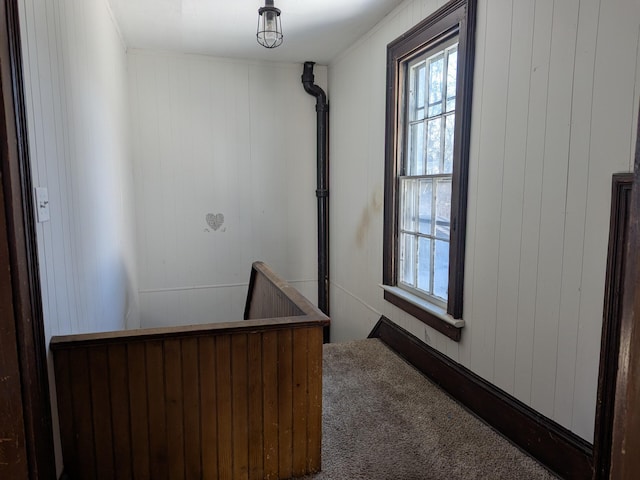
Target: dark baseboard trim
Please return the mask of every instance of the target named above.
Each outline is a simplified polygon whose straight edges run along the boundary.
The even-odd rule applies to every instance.
[[[593,474],[593,448],[591,444],[521,402],[440,353],[383,316],[370,333],[369,338],[377,338],[414,366],[454,398],[471,411],[551,470],[566,479],[591,479]]]

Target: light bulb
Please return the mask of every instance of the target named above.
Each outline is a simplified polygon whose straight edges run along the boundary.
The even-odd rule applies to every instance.
[[[270,44],[274,43],[276,39],[276,13],[271,11],[265,13],[266,17],[265,22],[265,37],[266,41]]]

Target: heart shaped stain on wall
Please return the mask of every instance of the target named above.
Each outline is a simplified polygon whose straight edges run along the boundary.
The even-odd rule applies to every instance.
[[[214,214],[210,213],[209,212],[206,216],[206,221],[209,226],[215,231],[216,231],[223,225],[224,221],[224,215],[221,213]]]

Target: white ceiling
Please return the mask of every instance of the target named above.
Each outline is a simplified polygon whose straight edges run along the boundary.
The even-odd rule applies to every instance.
[[[109,0],[116,20],[128,47],[203,54],[217,56],[290,62],[315,61],[321,64],[326,64],[366,32],[403,0],[275,0],[275,6],[282,11],[281,19],[285,42],[277,49],[266,49],[256,43],[257,9],[264,5],[264,0]]]

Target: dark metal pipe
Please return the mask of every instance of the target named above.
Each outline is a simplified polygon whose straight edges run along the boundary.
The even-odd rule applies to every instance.
[[[304,65],[302,80],[305,91],[316,98],[317,126],[317,188],[316,192],[317,200],[318,234],[318,308],[329,317],[329,174],[328,151],[328,105],[325,93],[322,88],[315,84],[313,70],[315,62],[306,61]],[[329,342],[330,336],[329,327],[324,327],[324,343]]]

